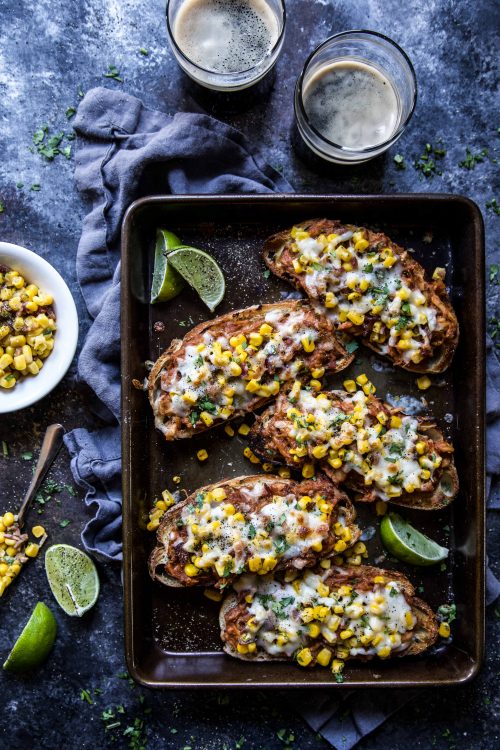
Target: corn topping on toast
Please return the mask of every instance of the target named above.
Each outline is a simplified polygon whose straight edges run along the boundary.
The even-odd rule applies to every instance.
[[[150,556],[150,570],[152,577],[167,585],[176,587],[197,585],[222,587],[232,582],[236,576],[249,571],[262,575],[272,570],[299,569],[312,566],[320,560],[355,544],[361,534],[354,522],[355,511],[347,496],[324,477],[311,481],[297,482],[267,475],[257,475],[236,478],[201,488],[166,513],[157,531],[157,545]]]
[[[337,330],[362,338],[363,343],[404,369],[417,372],[442,372],[449,366],[458,342],[458,322],[446,292],[443,269],[436,269],[431,282],[425,278],[424,269],[408,252],[391,241],[385,234],[327,219],[318,219],[305,222],[270,237],[264,244],[264,259],[271,271],[308,295],[330,319]]]
[[[319,392],[307,389],[298,381],[257,419],[250,433],[250,444],[254,452],[268,461],[276,461],[301,469],[304,476],[314,476],[314,461],[337,484],[353,490],[357,501],[389,501],[396,504],[430,510],[446,506],[458,493],[458,479],[453,460],[453,447],[444,438],[433,422],[421,417],[409,416],[383,402],[372,394],[373,385],[362,375],[357,379],[365,382],[358,391],[353,380],[354,392],[341,391]]]
[[[318,568],[301,572],[291,571],[279,576],[267,575],[263,577],[245,575],[234,584],[235,592],[224,599],[220,615],[221,636],[226,652],[232,656],[253,661],[294,660],[301,666],[330,666],[334,672],[342,668],[344,660],[382,658],[419,654],[431,646],[437,638],[438,628],[435,615],[426,603],[415,597],[411,583],[400,573],[367,566],[340,568],[332,566],[328,569]]]
[[[155,424],[167,440],[188,437],[256,409],[278,394],[283,384],[297,377],[309,380],[320,377],[326,372],[339,371],[353,360],[335,336],[331,323],[323,316],[316,313],[308,303],[301,301],[289,301],[281,303],[259,305],[230,313],[197,326],[181,340],[174,340],[152,368],[148,385],[149,397],[155,416]]]

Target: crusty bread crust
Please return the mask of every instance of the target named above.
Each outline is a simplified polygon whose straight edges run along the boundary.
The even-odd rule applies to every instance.
[[[435,480],[429,490],[403,494],[390,499],[391,504],[423,510],[435,510],[448,506],[458,493],[459,487],[458,475],[454,462],[450,444],[446,442],[442,433],[432,421],[422,417],[415,417],[419,423],[419,430],[433,440],[436,445],[435,450],[443,459],[442,465],[435,475]],[[280,435],[278,426],[281,420],[286,420],[286,413],[289,403],[284,392],[279,397],[275,405],[258,416],[249,434],[249,440],[251,448],[255,454],[272,463],[286,463],[293,468],[299,467],[301,463],[293,462],[288,453],[286,442]],[[370,487],[366,487],[362,476],[354,471],[347,473],[342,469],[333,469],[326,460],[317,462],[322,471],[336,484],[344,487],[353,493],[353,500],[360,502],[374,502],[377,498],[376,492]],[[401,415],[402,411],[387,404],[372,396],[370,400],[377,403],[391,414]],[[324,391],[325,395],[333,402],[343,402],[343,391]],[[379,406],[375,406],[375,411],[379,411]],[[441,444],[442,451],[438,450]]]
[[[438,626],[436,617],[429,605],[415,596],[414,588],[408,579],[402,574],[396,571],[382,569],[371,566],[358,566],[343,568],[332,568],[329,574],[325,579],[325,583],[331,588],[345,584],[349,584],[356,588],[371,588],[374,576],[383,576],[400,584],[403,590],[405,597],[418,623],[413,630],[410,645],[403,651],[394,653],[391,658],[417,655],[422,653],[434,644],[438,636]],[[247,661],[292,661],[291,657],[272,656],[264,652],[259,652],[240,654],[229,641],[227,633],[227,622],[230,612],[236,607],[244,607],[244,601],[243,594],[230,593],[222,603],[220,611],[219,621],[224,649],[230,656]],[[348,659],[366,661],[371,658],[363,655],[348,656]]]
[[[188,332],[182,340],[174,339],[166,351],[162,353],[154,365],[150,373],[147,386],[149,400],[154,413],[156,426],[168,441],[178,439],[188,438],[228,421],[220,418],[214,420],[210,428],[199,422],[195,427],[183,423],[179,417],[168,413],[162,413],[161,386],[162,375],[170,372],[173,378],[178,363],[187,346],[196,345],[203,341],[203,334],[209,332],[216,336],[222,334],[236,335],[241,332],[249,332],[257,329],[264,322],[267,313],[276,309],[293,312],[303,308],[322,335],[311,357],[321,358],[327,365],[326,370],[332,372],[343,370],[352,362],[354,355],[348,353],[334,332],[333,326],[325,317],[315,312],[306,300],[291,300],[278,303],[257,305],[241,310],[233,311],[217,318],[201,323]],[[231,419],[238,418],[263,406],[273,398],[256,396],[247,403],[246,408],[233,412]]]
[[[339,220],[313,219],[295,225],[300,229],[308,232],[314,237],[319,235],[334,233],[340,235],[348,231],[364,231],[371,246],[380,243],[391,248],[398,257],[403,267],[403,274],[406,282],[410,287],[419,289],[426,295],[429,304],[436,309],[440,328],[432,354],[417,364],[405,361],[401,353],[395,350],[389,355],[382,350],[380,345],[371,341],[366,326],[357,326],[347,320],[338,327],[349,334],[361,337],[364,344],[383,356],[387,356],[397,365],[409,371],[423,373],[440,373],[446,370],[450,364],[458,343],[459,331],[458,322],[448,296],[444,282],[439,278],[428,281],[423,268],[408,252],[396,244],[382,232],[374,232],[365,228],[343,223]],[[284,279],[316,301],[305,284],[303,275],[295,273],[290,267],[283,264],[281,257],[291,244],[290,229],[274,234],[265,241],[263,255],[265,263],[274,274]]]
[[[325,477],[319,476],[316,481],[297,482],[291,479],[285,479],[269,474],[258,475],[243,476],[218,482],[198,489],[184,500],[174,506],[165,513],[157,530],[157,544],[149,557],[149,571],[152,578],[170,587],[215,586],[221,583],[228,584],[237,576],[220,578],[214,570],[206,571],[195,578],[187,577],[182,568],[178,569],[172,566],[169,554],[170,533],[176,529],[176,522],[180,517],[185,506],[194,502],[198,493],[211,491],[217,488],[222,488],[232,493],[253,488],[257,482],[291,493],[296,492],[298,497],[313,490],[325,494],[333,503],[332,524],[337,516],[337,511],[341,509],[347,525],[351,532],[350,546],[355,545],[362,531],[355,524],[356,512],[348,497],[337,487],[328,481]],[[305,557],[279,561],[276,570],[284,570],[290,568],[310,567],[326,556],[325,550],[318,554],[309,549]],[[246,508],[256,504],[247,496],[241,498]],[[240,509],[238,498],[231,494],[231,502],[237,511]],[[330,554],[334,554],[333,545]]]

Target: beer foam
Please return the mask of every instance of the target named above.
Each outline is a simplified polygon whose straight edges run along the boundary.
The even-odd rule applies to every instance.
[[[327,139],[346,148],[359,149],[377,145],[390,138],[398,126],[399,114],[399,106],[397,94],[391,82],[380,71],[365,63],[353,61],[340,61],[323,66],[313,74],[304,87],[303,96],[304,108],[312,126]]]
[[[256,66],[273,48],[279,38],[279,24],[277,18],[265,0],[186,0],[179,10],[175,18],[172,31],[177,44],[187,58],[199,66],[216,73],[227,74],[242,72]]]

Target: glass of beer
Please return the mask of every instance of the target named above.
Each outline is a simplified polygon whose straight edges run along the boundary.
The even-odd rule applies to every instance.
[[[297,82],[294,101],[296,122],[301,137],[311,150],[324,159],[341,164],[354,164],[369,160],[385,151],[400,137],[408,124],[416,105],[417,93],[416,77],[411,61],[403,50],[388,37],[374,31],[347,31],[327,39],[309,57]]]
[[[261,80],[275,64],[283,44],[286,17],[284,0],[167,0],[166,16],[168,36],[174,54],[181,68],[193,79],[202,86],[219,91],[236,91],[249,87]]]

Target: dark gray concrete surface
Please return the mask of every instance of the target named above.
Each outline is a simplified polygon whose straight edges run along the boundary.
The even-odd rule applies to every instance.
[[[197,91],[178,69],[166,42],[163,0],[38,0],[0,0],[0,216],[0,238],[31,248],[49,260],[64,275],[78,303],[82,340],[89,323],[75,277],[75,254],[85,207],[73,183],[73,159],[60,156],[50,164],[31,150],[33,131],[46,122],[52,131],[72,131],[65,109],[78,104],[79,94],[98,84],[119,87],[142,98],[149,106],[167,111],[207,111],[239,128],[261,147],[267,160],[282,171],[298,192],[460,192],[476,200],[483,213],[487,229],[488,267],[498,261],[498,216],[485,204],[496,196],[500,202],[496,160],[498,149],[498,80],[494,62],[498,23],[496,0],[358,0],[288,0],[288,37],[267,97],[249,97],[244,110]],[[51,599],[40,559],[30,566],[0,604],[0,657],[4,658],[37,600],[46,601],[57,613],[59,636],[52,656],[36,675],[17,680],[1,673],[0,747],[36,746],[47,750],[128,747],[132,738],[121,733],[136,720],[144,722],[147,747],[201,750],[258,750],[290,747],[302,750],[327,747],[289,707],[286,693],[159,693],[136,688],[117,676],[124,671],[120,571],[114,566],[98,564],[102,587],[98,606],[82,620],[66,618]],[[415,64],[420,97],[412,123],[398,144],[386,156],[362,167],[340,169],[308,163],[293,148],[292,88],[307,53],[329,34],[351,28],[369,28],[388,34],[404,47]],[[449,690],[424,690],[399,714],[361,743],[360,748],[424,748],[489,750],[498,744],[500,609],[488,609],[486,663],[476,682]],[[43,429],[52,421],[61,421],[66,428],[96,425],[92,397],[76,382],[74,365],[60,386],[41,403],[21,413],[0,418],[0,438],[9,444],[9,457],[0,456],[0,507],[15,508],[29,481],[33,463],[20,457],[25,450],[37,453]],[[80,544],[79,535],[87,516],[81,491],[61,490],[46,506],[39,520],[47,526],[51,540]],[[427,142],[435,145],[440,138],[448,154],[439,164],[442,174],[425,180],[413,166]],[[499,574],[500,523],[497,515],[488,519],[490,562]],[[72,485],[68,455],[62,451],[50,476],[63,485]],[[486,148],[489,154],[470,171],[460,166],[468,146],[474,154]],[[488,282],[488,319],[498,316],[498,284]],[[119,728],[106,730],[101,712],[118,705]],[[110,64],[120,69],[123,84],[102,77]],[[404,155],[407,169],[397,170],[392,158],[397,153]],[[295,736],[286,744],[278,735],[285,728]],[[92,705],[80,695],[88,689]],[[62,519],[71,519],[71,524],[61,529]],[[311,692],[303,700],[315,700]]]

